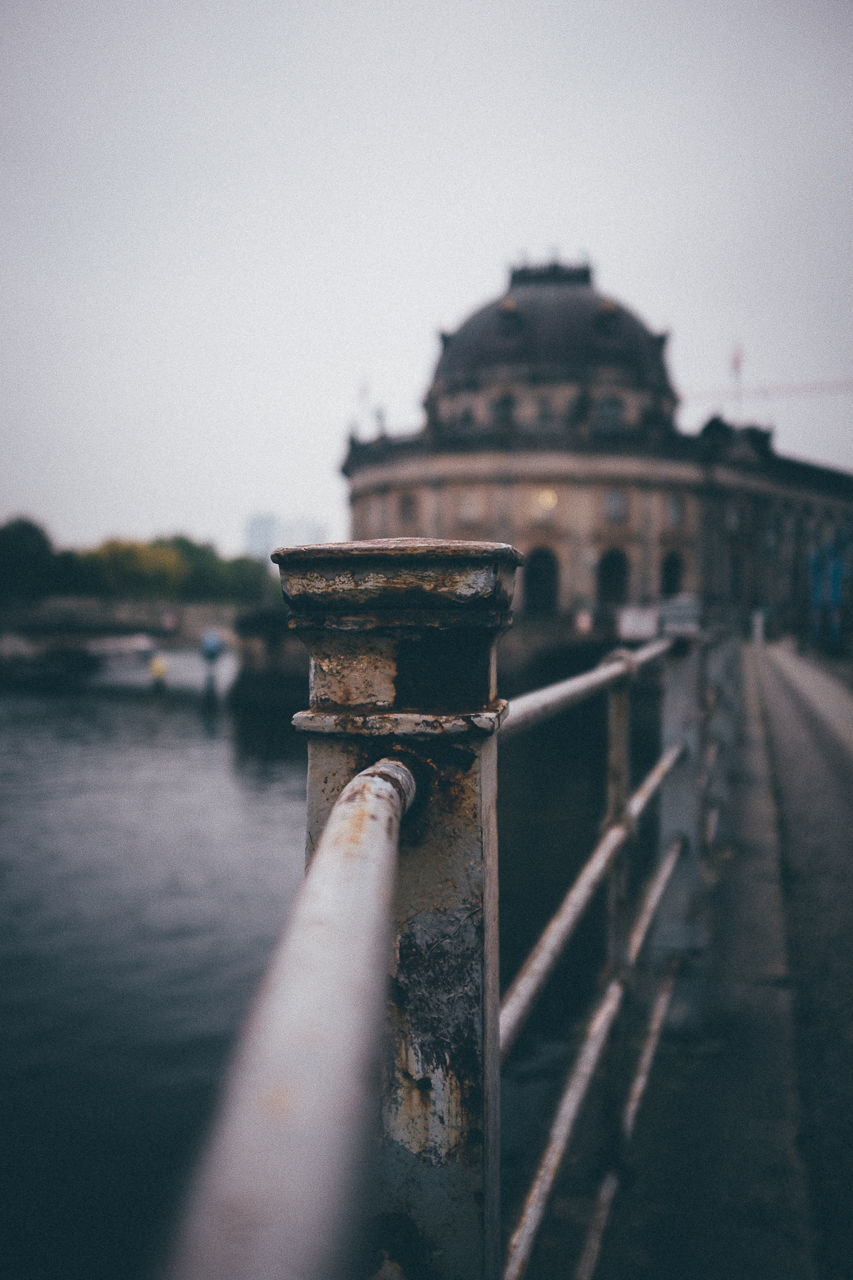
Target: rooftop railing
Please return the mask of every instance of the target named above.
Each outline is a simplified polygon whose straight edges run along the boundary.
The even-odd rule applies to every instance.
[[[623,1137],[630,1137],[674,988],[676,959],[696,945],[695,895],[707,815],[703,794],[713,762],[704,742],[703,645],[670,637],[611,655],[592,671],[506,703],[497,698],[493,642],[508,620],[517,553],[507,545],[404,541],[287,549],[276,554],[292,626],[307,641],[311,659],[310,706],[294,719],[308,735],[307,876],[290,925],[271,967],[229,1077],[218,1122],[195,1182],[171,1269],[175,1280],[293,1277],[310,1280],[355,1276],[509,1279],[524,1274],[568,1143],[626,996],[630,977],[653,931],[663,973],[622,1115]],[[597,694],[607,694],[607,814],[596,846],[504,997],[498,998],[497,744]],[[606,979],[566,1081],[542,1159],[502,1262],[498,1110],[500,1068],[591,901],[606,889]],[[650,671],[664,669],[660,756],[637,787],[631,788],[630,687]],[[629,851],[653,800],[657,803],[658,855],[640,895],[629,893]],[[591,1277],[620,1175],[613,1169],[604,1179],[575,1275]]]

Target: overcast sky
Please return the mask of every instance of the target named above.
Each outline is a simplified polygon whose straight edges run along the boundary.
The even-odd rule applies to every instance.
[[[44,524],[57,546],[92,546],[112,534],[142,539],[183,530],[231,555],[242,549],[247,517],[268,510],[287,520],[322,520],[329,538],[346,537],[346,501],[339,468],[353,420],[371,435],[380,408],[390,431],[414,429],[439,348],[437,335],[504,290],[513,263],[589,258],[599,286],[670,336],[669,361],[684,430],[696,430],[714,410],[774,427],[778,450],[853,470],[853,5],[843,0],[493,0],[298,0],[1,0],[2,198],[3,456],[0,468],[0,521],[22,513]],[[731,353],[743,350],[741,407],[732,399]]]

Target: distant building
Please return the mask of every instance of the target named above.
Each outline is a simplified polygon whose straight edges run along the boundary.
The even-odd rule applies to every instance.
[[[522,616],[563,618],[579,630],[613,629],[621,618],[648,616],[663,600],[692,595],[707,617],[765,611],[769,625],[837,639],[850,606],[853,517],[853,475],[779,456],[773,450],[770,430],[711,419],[698,436],[680,433],[674,420],[677,401],[664,361],[665,335],[654,334],[629,309],[595,289],[590,267],[554,264],[513,270],[506,293],[473,313],[455,333],[442,335],[442,350],[425,401],[426,420],[415,434],[351,441],[343,470],[349,479],[352,534],[355,539],[400,536],[498,540],[514,544],[527,556],[515,609]]]
[[[271,552],[284,545],[306,545],[320,543],[326,540],[326,528],[321,522],[310,517],[293,517],[282,519],[271,513],[258,513],[247,519],[245,531],[245,555],[268,562]]]
[[[284,519],[279,523],[279,546],[313,545],[325,542],[328,536],[326,526],[319,520],[305,516],[297,516]]]
[[[244,540],[245,554],[249,557],[267,562],[271,553],[279,544],[280,521],[277,516],[271,513],[258,513],[251,516],[246,522]]]

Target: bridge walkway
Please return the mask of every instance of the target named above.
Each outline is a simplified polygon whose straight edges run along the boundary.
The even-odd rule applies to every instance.
[[[778,791],[789,959],[793,983],[796,1047],[801,1105],[801,1148],[807,1172],[819,1280],[840,1280],[850,1276],[853,1253],[853,694],[849,667],[834,663],[831,670],[800,657],[791,647],[773,646],[760,666],[760,687],[767,725],[771,762]]]
[[[853,699],[848,670],[803,658],[787,645],[772,645],[744,652],[744,714],[730,828],[718,842],[709,901],[710,946],[698,1000],[680,1007],[680,1016],[664,1039],[636,1129],[628,1177],[610,1229],[598,1273],[601,1280],[718,1280],[838,1280],[849,1275],[853,1244],[853,751]],[[537,1274],[560,1277],[559,1232],[552,1231]]]

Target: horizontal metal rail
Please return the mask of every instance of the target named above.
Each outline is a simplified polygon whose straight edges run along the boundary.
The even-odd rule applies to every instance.
[[[626,815],[631,825],[636,825],[640,820],[645,810],[660,788],[666,778],[684,754],[686,749],[683,743],[678,742],[673,744],[666,750],[635,792],[630,798],[626,807]]]
[[[607,875],[620,851],[630,836],[632,829],[683,753],[682,744],[674,744],[665,752],[631,797],[626,808],[627,822],[617,822],[606,831],[527,958],[505,994],[500,1010],[500,1048],[502,1059],[508,1054],[543,988],[595,893]]]
[[[359,774],[345,786],[332,810],[298,898],[288,928],[270,967],[232,1068],[220,1117],[193,1191],[169,1276],[176,1280],[267,1280],[297,1276],[302,1280],[323,1280],[345,1271],[347,1243],[366,1173],[364,1150],[375,1112],[391,932],[391,909],[401,818],[415,796],[415,781],[409,769],[395,760],[383,760]]]
[[[626,952],[624,972],[611,980],[589,1023],[578,1055],[568,1077],[551,1129],[547,1144],[508,1248],[503,1280],[519,1280],[524,1273],[560,1167],[588,1089],[608,1042],[611,1030],[622,1006],[629,973],[635,966],[656,911],[682,851],[684,841],[678,837],[670,845],[652,879],[632,928]]]
[[[638,1112],[647,1086],[669,1008],[674,994],[678,963],[674,963],[659,988],[650,1014],[645,1037],[622,1117],[622,1138],[626,1146],[632,1137]],[[621,1183],[620,1173],[614,1168],[607,1172],[601,1183],[582,1252],[576,1268],[574,1280],[592,1280],[598,1260],[610,1213]]]
[[[510,700],[505,719],[500,732],[502,742],[549,719],[563,711],[584,701],[665,655],[673,647],[673,638],[660,638],[633,652],[621,651],[608,657],[597,667],[588,672],[552,684]]]

